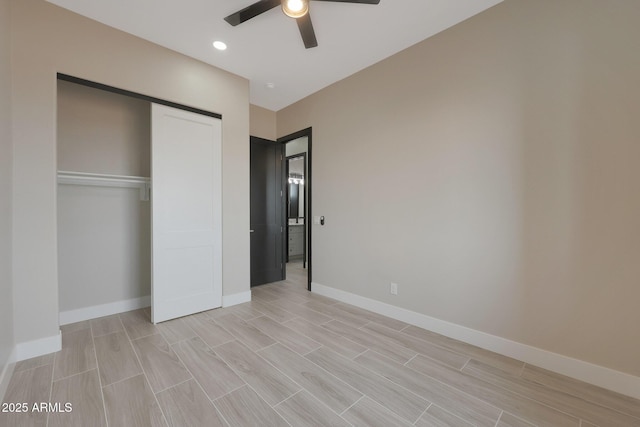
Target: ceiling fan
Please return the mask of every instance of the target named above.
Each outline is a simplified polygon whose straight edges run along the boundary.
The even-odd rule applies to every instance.
[[[284,13],[288,16],[296,19],[304,44],[307,49],[315,47],[318,45],[309,13],[309,0],[261,0],[224,18],[231,26],[236,26],[244,22],[276,7],[281,6]],[[374,4],[379,4],[380,0],[312,0],[315,1],[325,1],[347,3]]]

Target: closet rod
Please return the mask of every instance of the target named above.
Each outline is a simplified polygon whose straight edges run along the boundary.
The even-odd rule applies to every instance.
[[[81,172],[65,171],[58,171],[57,176],[58,184],[94,186],[126,188],[136,188],[140,189],[140,194],[141,200],[149,200],[151,183],[150,178],[145,177],[118,175],[98,174]]]

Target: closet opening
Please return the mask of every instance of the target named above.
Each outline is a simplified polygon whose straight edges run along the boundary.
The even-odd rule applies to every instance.
[[[221,263],[221,115],[58,73],[57,98],[57,157],[58,179],[57,196],[59,295],[60,321],[62,325],[152,306],[153,310],[144,310],[147,319],[154,323],[220,306],[222,295]],[[198,244],[185,244],[181,237],[181,246],[166,246],[166,239],[157,237],[161,228],[168,234],[187,229]],[[188,292],[181,289],[168,289],[161,295],[158,291],[172,274],[182,278],[182,287],[201,295],[215,295],[212,299],[205,296],[186,303]],[[153,204],[152,176],[158,187],[158,201],[162,193],[163,214],[158,215],[159,203]],[[202,236],[193,233],[206,227],[210,246],[202,250]],[[204,132],[189,134],[189,122],[200,121],[199,128],[207,128]],[[162,264],[173,269],[158,270],[154,259],[164,250]],[[188,259],[192,270],[180,270]],[[176,184],[176,176],[183,177],[186,181]],[[180,159],[176,152],[191,156]],[[175,198],[180,198],[180,204],[172,203]],[[163,248],[156,245],[161,241],[165,243]],[[178,141],[186,133],[188,138]],[[181,207],[173,210],[169,206]]]
[[[147,101],[59,79],[57,89],[57,157],[58,179],[57,198],[59,294],[60,321],[62,325],[111,314],[117,311],[127,311],[150,306],[151,289],[151,262],[150,171],[151,126],[150,105]]]

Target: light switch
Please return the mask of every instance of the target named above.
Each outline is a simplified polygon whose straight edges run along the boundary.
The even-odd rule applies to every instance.
[[[320,218],[322,217],[318,216],[314,216],[313,221],[315,225],[320,225]]]

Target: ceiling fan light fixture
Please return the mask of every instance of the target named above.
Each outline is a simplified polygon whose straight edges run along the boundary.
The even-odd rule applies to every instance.
[[[302,17],[308,13],[309,7],[308,0],[282,0],[282,9],[284,13],[288,16],[292,18],[298,18]]]

